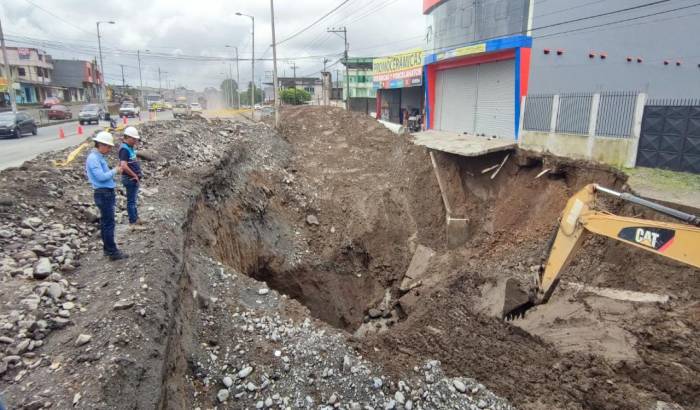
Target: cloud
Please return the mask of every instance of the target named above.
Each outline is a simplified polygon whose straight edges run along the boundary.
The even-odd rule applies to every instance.
[[[42,47],[56,58],[71,58],[88,59],[97,55],[95,24],[97,20],[115,20],[116,25],[101,25],[105,70],[108,80],[121,77],[120,63],[124,65],[127,83],[138,85],[138,63],[132,51],[141,50],[142,73],[145,85],[158,86],[158,67],[174,84],[202,90],[208,86],[218,86],[228,73],[228,62],[176,60],[159,56],[208,56],[232,58],[234,53],[226,44],[239,47],[240,58],[251,58],[251,19],[234,15],[237,11],[255,16],[255,57],[272,58],[269,2],[262,0],[221,1],[217,0],[103,0],[97,3],[89,0],[15,0],[0,3],[0,14],[6,34],[11,38],[19,36],[47,39],[64,43],[61,47]],[[279,46],[278,58],[295,58],[297,75],[316,74],[323,66],[323,55],[335,62],[343,50],[343,39],[326,31],[328,27],[347,26],[351,57],[384,55],[423,45],[424,19],[421,13],[422,0],[351,0],[334,14],[296,38]],[[278,0],[275,5],[276,29],[279,42],[306,26],[339,4],[342,0]],[[256,78],[263,79],[273,69],[270,61],[256,61]],[[251,61],[241,61],[239,65],[241,82],[247,84],[250,79]],[[293,75],[288,60],[278,63],[280,75]],[[38,7],[44,8],[59,18],[50,15]]]

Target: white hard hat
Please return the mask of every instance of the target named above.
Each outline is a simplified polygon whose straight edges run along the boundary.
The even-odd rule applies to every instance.
[[[123,133],[124,136],[128,136],[136,139],[140,139],[140,136],[138,131],[135,127],[131,126],[130,126],[126,128]]]
[[[101,143],[106,145],[113,146],[114,146],[114,139],[111,133],[110,133],[106,131],[100,131],[93,139],[93,141]]]

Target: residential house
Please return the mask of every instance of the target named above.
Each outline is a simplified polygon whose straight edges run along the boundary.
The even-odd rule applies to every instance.
[[[95,61],[54,59],[53,62],[54,69],[53,73],[52,84],[63,88],[62,99],[67,102],[91,102],[98,101],[102,77]]]
[[[53,65],[51,57],[43,51],[33,48],[6,47],[16,97],[17,104],[35,104],[40,103],[46,98],[50,96],[62,97],[62,89],[51,84],[52,78]],[[4,94],[8,94],[8,85],[7,74],[2,70],[2,80],[0,80],[0,88],[4,82]],[[0,62],[5,63],[0,53]],[[7,102],[7,97],[2,99]]]

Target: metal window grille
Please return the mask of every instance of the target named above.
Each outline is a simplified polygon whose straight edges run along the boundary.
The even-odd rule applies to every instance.
[[[637,92],[602,92],[600,96],[595,134],[597,136],[631,138],[637,96]]]
[[[646,106],[700,106],[700,98],[657,98],[647,100]]]
[[[593,93],[566,93],[559,96],[559,107],[556,125],[556,132],[588,135],[588,130]]]
[[[526,99],[524,118],[523,129],[535,131],[549,131],[552,112],[553,95],[528,95]]]

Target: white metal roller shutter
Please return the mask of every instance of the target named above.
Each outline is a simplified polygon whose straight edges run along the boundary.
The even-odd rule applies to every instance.
[[[452,69],[438,72],[436,86],[436,121],[435,128],[441,130],[472,134],[474,130],[477,94],[477,66],[471,66]]]
[[[478,78],[478,90],[475,133],[489,136],[495,136],[499,138],[514,139],[515,95],[515,83],[514,60],[507,60],[498,62],[479,65]]]

